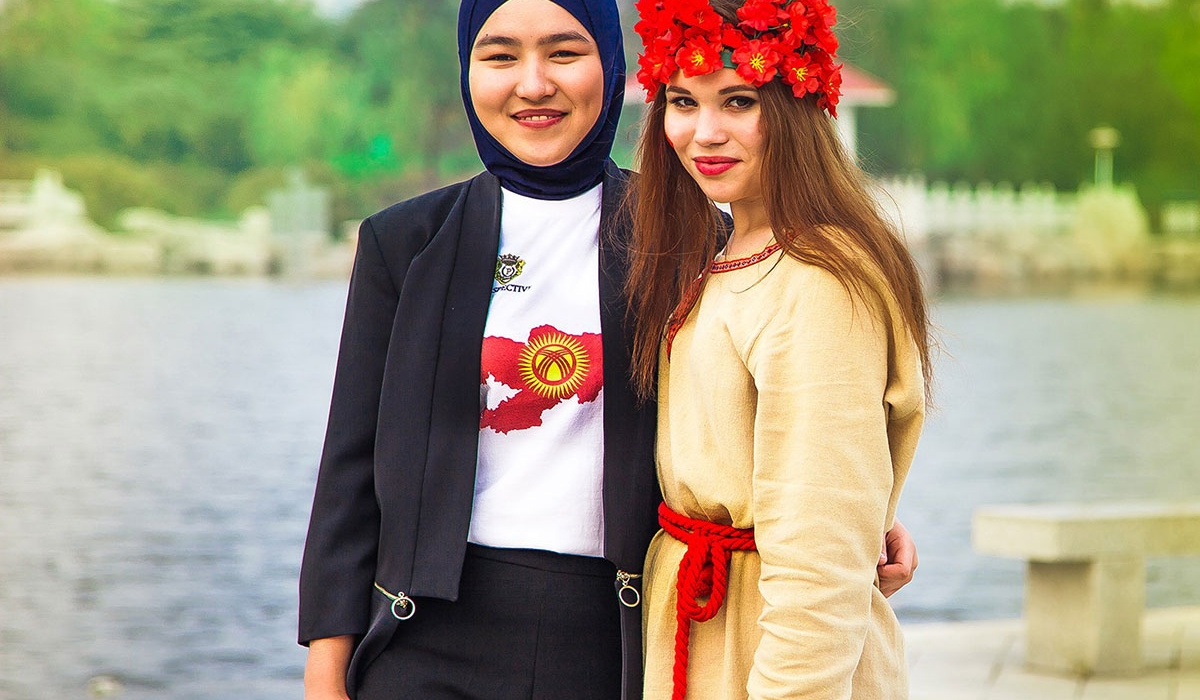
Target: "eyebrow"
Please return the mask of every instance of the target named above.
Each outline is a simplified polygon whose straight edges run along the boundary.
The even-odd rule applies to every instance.
[[[573,31],[560,32],[544,36],[538,39],[537,43],[538,47],[569,42],[579,42],[591,44],[590,40],[581,33]],[[491,46],[518,47],[522,43],[517,39],[512,37],[500,35],[489,35],[480,39],[474,46],[474,51]]]
[[[718,95],[726,95],[736,93],[755,93],[758,91],[751,86],[742,86],[729,86],[718,91]],[[691,96],[692,92],[684,88],[675,86],[668,86],[665,91],[682,94]]]

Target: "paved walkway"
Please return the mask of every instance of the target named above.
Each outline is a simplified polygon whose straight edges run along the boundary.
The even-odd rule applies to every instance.
[[[1200,607],[1147,609],[1144,620],[1146,672],[1140,676],[1084,679],[1032,672],[1024,668],[1023,623],[1019,620],[910,624],[903,625],[910,661],[911,700],[1200,700]]]

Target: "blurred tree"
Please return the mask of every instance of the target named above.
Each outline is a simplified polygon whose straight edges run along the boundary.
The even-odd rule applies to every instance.
[[[280,46],[266,52],[256,69],[241,76],[246,107],[243,119],[247,121],[254,163],[265,165],[288,165],[315,159],[331,162],[341,150],[345,141],[356,129],[355,104],[357,100],[352,74],[346,66],[335,64],[328,51],[297,51],[290,47]]]
[[[1181,114],[1175,119],[1170,120],[1170,137],[1182,144],[1184,156],[1192,159],[1191,177],[1163,187],[1168,194],[1200,199],[1200,0],[1172,0],[1166,15],[1167,28],[1160,64],[1163,77],[1179,100]]]
[[[1071,189],[1091,177],[1092,156],[1086,140],[1087,131],[1103,122],[1116,127],[1124,137],[1117,155],[1117,179],[1135,182],[1143,199],[1153,208],[1172,188],[1195,187],[1200,151],[1200,83],[1195,69],[1200,63],[1200,4],[1193,0],[1172,0],[1162,8],[1079,0],[1056,7],[988,0],[841,0],[843,56],[890,82],[897,89],[897,103],[889,109],[864,110],[859,121],[868,168],[878,171],[922,171],[935,180],[1047,181]]]
[[[402,172],[415,170],[425,173],[429,186],[465,167],[478,165],[461,102],[456,44],[457,0],[371,0],[357,9],[344,24],[339,45],[343,55],[363,82],[360,132],[352,150],[344,153],[341,161],[349,170],[368,171],[393,164]]]
[[[112,97],[112,116],[120,115],[119,147],[134,157],[177,161],[189,159],[235,173],[254,163],[253,145],[259,135],[252,114],[265,85],[270,93],[271,81],[279,76],[267,68],[281,54],[304,56],[330,45],[331,33],[303,4],[254,0],[120,0],[125,17],[118,54],[123,73],[129,78],[127,88]],[[298,159],[319,154],[320,148],[305,138],[290,154]],[[275,115],[284,114],[287,105],[280,104]],[[313,117],[311,111],[300,114],[298,118]],[[154,110],[143,109],[146,104],[156,105]],[[324,56],[309,61],[320,64]]]
[[[104,0],[11,0],[0,14],[0,101],[7,116],[0,134],[7,148],[16,151],[39,151],[59,154],[97,148],[98,136],[87,115],[94,110],[96,89],[112,86],[96,59],[111,47],[111,38],[121,15],[113,4]]]
[[[281,171],[300,163],[335,189],[337,210],[356,216],[479,167],[461,105],[455,39],[457,0],[370,0],[339,21],[320,19],[305,0],[6,0],[0,8],[0,154],[23,169],[36,160],[66,165],[91,196],[114,198],[91,208],[108,211],[136,192],[177,213],[232,213]],[[1200,0],[1168,0],[1157,8],[1098,0],[1069,0],[1057,6],[1006,0],[837,0],[844,57],[887,80],[897,89],[898,102],[891,108],[866,110],[860,115],[861,144],[872,171],[923,171],[936,180],[1046,181],[1071,189],[1091,176],[1092,157],[1085,134],[1102,122],[1123,134],[1116,156],[1117,179],[1134,182],[1149,205],[1173,195],[1200,196]],[[127,186],[109,187],[98,182],[107,161]],[[620,0],[626,26],[634,23],[629,0]]]

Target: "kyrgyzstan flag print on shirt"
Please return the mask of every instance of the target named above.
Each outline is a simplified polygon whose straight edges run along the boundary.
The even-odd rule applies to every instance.
[[[500,386],[490,385],[489,391],[512,392],[493,407],[485,407],[481,415],[480,429],[490,428],[500,434],[542,426],[544,413],[564,401],[575,398],[580,404],[594,402],[603,386],[601,335],[589,333],[569,335],[550,325],[544,325],[530,330],[528,339],[522,342],[499,337],[484,338],[482,352],[482,383],[489,384],[489,377]]]

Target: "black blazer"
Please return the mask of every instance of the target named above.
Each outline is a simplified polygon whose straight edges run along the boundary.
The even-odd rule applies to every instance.
[[[392,593],[457,600],[473,500],[480,411],[481,348],[498,251],[501,195],[498,179],[487,173],[387,208],[362,222],[348,298],[328,424],[300,576],[299,642],[340,635],[359,637],[348,679],[352,694],[360,670],[384,649],[400,622],[390,613],[390,600],[374,589],[375,582]],[[631,337],[622,290],[625,279],[624,247],[630,224],[619,212],[628,176],[610,162],[604,177],[600,240],[600,298],[604,375],[604,487],[605,556],[621,570],[640,574],[649,540],[657,529],[656,510],[660,498],[653,462],[654,404],[639,405],[628,383]],[[641,669],[640,609],[622,609],[626,698],[640,697]]]

